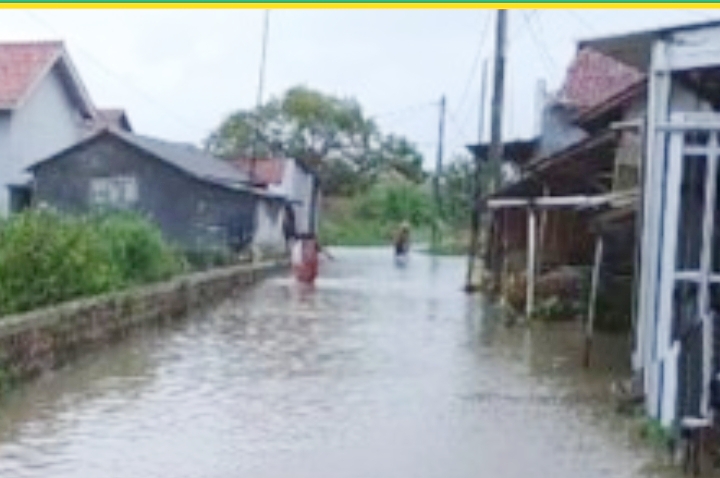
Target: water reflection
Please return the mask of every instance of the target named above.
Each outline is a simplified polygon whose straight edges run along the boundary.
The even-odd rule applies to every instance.
[[[580,336],[573,324],[548,327],[505,327],[502,315],[479,297],[469,297],[461,291],[465,266],[462,258],[432,258],[414,253],[404,268],[395,267],[390,250],[333,250],[336,261],[325,263],[315,288],[300,287],[288,277],[274,278],[174,328],[142,333],[14,393],[0,407],[0,474],[71,477],[156,476],[219,477],[371,477],[416,478],[497,476],[618,477],[646,474],[649,455],[630,441],[627,428],[612,414],[608,400],[608,380],[626,372],[624,341],[599,337],[595,350],[597,366],[589,374],[580,368]]]

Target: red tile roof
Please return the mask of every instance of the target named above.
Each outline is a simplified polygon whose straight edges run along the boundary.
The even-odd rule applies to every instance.
[[[616,95],[639,82],[644,80],[644,75],[638,70],[590,48],[583,48],[578,53],[569,68],[566,77],[565,83],[560,92],[560,99],[582,110],[594,107]]]
[[[64,47],[62,42],[39,42],[5,43],[0,44],[0,108],[14,108],[27,94],[31,88],[40,77],[62,53]]]
[[[277,185],[281,183],[283,178],[286,161],[281,158],[269,158],[265,159],[258,159],[255,161],[254,182],[261,185]],[[238,158],[230,161],[231,163],[242,171],[250,175],[252,174],[253,164],[252,158]]]

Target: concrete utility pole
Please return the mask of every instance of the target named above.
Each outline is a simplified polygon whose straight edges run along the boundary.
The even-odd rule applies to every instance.
[[[491,138],[487,164],[490,180],[485,194],[491,194],[499,188],[501,181],[503,151],[502,136],[502,126],[504,91],[504,77],[507,13],[505,9],[499,9],[497,13],[493,87],[491,109]],[[482,194],[480,190],[480,158],[476,156],[475,173],[475,191],[472,208],[470,248],[465,290],[469,292],[475,291],[477,287],[472,283],[472,277],[475,256],[478,248],[478,233],[480,217],[480,201]],[[496,285],[499,280],[499,262],[492,258],[493,239],[492,218],[489,219],[484,246],[485,267],[491,263],[493,272],[493,280]],[[481,124],[480,139],[482,145],[482,126]]]
[[[490,175],[490,184],[488,194],[494,193],[500,186],[502,178],[502,163],[503,155],[502,128],[504,93],[504,74],[505,60],[507,11],[501,8],[497,13],[496,40],[495,46],[493,92],[491,108],[491,142],[490,142],[488,167]],[[494,257],[494,246],[493,221],[490,217],[486,234],[485,249],[486,267],[488,263],[492,268],[494,286],[498,285],[500,277],[499,261]]]
[[[443,152],[444,132],[445,112],[446,100],[444,94],[441,98],[439,105],[439,116],[438,143],[435,175],[433,184],[434,188],[434,194],[437,216],[433,222],[432,235],[432,245],[437,247],[439,236],[437,220],[441,217],[442,205],[440,186],[440,180],[442,173]]]
[[[260,131],[262,124],[260,113],[260,108],[262,104],[265,70],[269,24],[269,16],[270,10],[265,10],[264,14],[264,18],[261,55],[259,70],[258,88],[256,105],[255,132],[253,142],[251,162],[251,170],[250,179],[254,184],[256,177],[257,146],[260,140]]]
[[[480,218],[479,202],[481,198],[481,159],[479,153],[474,156],[473,160],[474,168],[472,180],[472,186],[473,190],[471,198],[471,231],[470,242],[468,250],[468,259],[465,284],[465,289],[468,293],[474,290],[473,277],[473,272],[475,268],[475,259],[477,254]],[[484,136],[487,71],[487,60],[485,60],[482,67],[481,88],[479,106],[478,135],[478,146],[482,145]]]

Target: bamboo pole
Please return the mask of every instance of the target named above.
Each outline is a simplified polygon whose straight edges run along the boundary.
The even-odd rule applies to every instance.
[[[589,295],[587,318],[585,330],[585,342],[583,358],[583,366],[588,369],[590,362],[590,357],[594,328],[594,324],[596,313],[596,307],[597,295],[599,284],[599,275],[602,261],[603,251],[603,239],[601,235],[598,235],[596,241],[595,254],[592,274],[590,296]]]

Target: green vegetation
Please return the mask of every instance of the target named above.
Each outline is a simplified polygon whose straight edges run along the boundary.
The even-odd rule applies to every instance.
[[[675,439],[673,431],[674,430],[663,427],[657,419],[652,419],[642,415],[639,419],[639,425],[638,430],[640,437],[644,439],[652,446],[665,449],[670,442]]]
[[[467,249],[474,167],[472,159],[466,155],[446,160],[446,166],[438,182],[442,202],[439,212],[433,200],[433,176],[422,170],[423,158],[416,146],[403,137],[382,132],[371,116],[366,115],[360,103],[355,98],[342,98],[297,85],[258,108],[237,111],[228,116],[207,138],[205,144],[208,151],[222,158],[285,156],[297,158],[315,169],[319,174],[325,199],[325,209],[321,217],[321,237],[326,243],[348,245],[377,245],[389,243],[400,223],[405,220],[411,222],[413,242],[428,242],[430,229],[435,226],[441,240],[430,252],[440,254],[465,254]],[[485,185],[487,175],[480,178]]]
[[[439,255],[466,255],[469,241],[469,224],[472,190],[472,160],[464,155],[453,159],[445,169],[440,179],[441,212],[438,211],[434,201],[432,184],[430,180],[418,182],[398,173],[381,175],[372,185],[349,196],[333,196],[325,199],[325,207],[321,215],[321,239],[329,244],[344,245],[385,245],[390,243],[400,223],[406,219],[412,224],[412,242],[430,242],[431,231],[434,226],[438,234],[438,243],[429,247],[428,252]]]
[[[97,294],[133,285],[165,279],[183,270],[185,266],[184,260],[163,239],[159,230],[141,217],[126,213],[104,214],[79,217],[71,217],[48,211],[27,211],[0,221],[0,315],[20,312],[82,296]]]
[[[386,245],[391,243],[400,224],[407,220],[413,227],[413,241],[418,241],[418,236],[425,237],[433,219],[431,198],[427,190],[421,185],[407,183],[378,184],[370,188],[366,193],[347,198],[330,198],[326,200],[326,206],[321,217],[320,238],[323,243],[335,245]]]
[[[319,173],[325,194],[331,196],[351,196],[365,191],[382,173],[392,170],[414,182],[421,182],[425,177],[422,167],[422,157],[413,144],[400,136],[384,134],[370,117],[366,116],[359,102],[353,98],[338,98],[300,85],[290,89],[280,97],[272,99],[257,109],[236,111],[226,118],[206,140],[206,148],[212,153],[222,158],[251,157],[263,157],[284,155],[298,159],[315,168]]]

